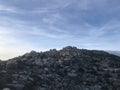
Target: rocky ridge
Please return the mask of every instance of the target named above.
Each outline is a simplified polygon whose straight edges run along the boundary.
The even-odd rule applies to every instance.
[[[61,50],[51,49],[50,51],[42,52],[38,52],[32,51],[21,56],[11,59],[7,61],[0,61],[0,90],[120,90],[120,57],[113,55],[103,51],[81,49],[79,49],[75,47],[67,46],[69,47],[66,47]]]

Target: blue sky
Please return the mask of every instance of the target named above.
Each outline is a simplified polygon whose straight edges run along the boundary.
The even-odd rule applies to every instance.
[[[6,59],[23,54],[32,50],[41,51],[49,50],[51,48],[55,48],[59,49],[65,46],[75,46],[79,48],[93,49],[106,50],[120,50],[120,0],[0,0],[0,58],[2,59]]]

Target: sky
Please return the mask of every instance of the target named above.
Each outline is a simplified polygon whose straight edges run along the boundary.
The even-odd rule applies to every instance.
[[[79,48],[89,49],[108,50],[120,50],[120,0],[0,0],[0,59],[4,60],[17,56],[21,55],[32,50],[39,51],[43,51],[48,50],[53,48],[60,49],[63,47],[68,46],[75,46]]]

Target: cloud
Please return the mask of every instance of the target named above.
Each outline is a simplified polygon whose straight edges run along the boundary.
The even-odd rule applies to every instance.
[[[38,25],[34,25],[34,21],[33,23],[31,23],[27,21],[23,21],[13,18],[5,17],[1,17],[0,33],[7,33],[5,34],[9,33],[9,35],[14,36],[19,35],[17,36],[21,35],[19,36],[23,35],[22,36],[28,35],[26,34],[42,37],[40,36],[44,37],[56,39],[60,38],[64,38],[70,35],[66,35],[66,31],[58,28],[52,25],[48,25],[48,27],[44,26],[44,24],[40,26]]]
[[[3,35],[11,33],[8,31],[7,30],[5,27],[0,27],[0,36]]]
[[[97,29],[94,29],[90,30],[89,34],[90,38],[91,36],[94,37],[100,37],[104,35],[106,31]]]
[[[25,33],[28,34],[36,36],[41,36],[51,38],[57,38],[57,35],[52,34],[45,31],[46,30],[34,29],[36,30],[32,30],[28,32]]]
[[[99,26],[95,26],[91,25],[86,22],[84,25],[83,25],[79,27],[83,27],[81,28],[85,30],[86,31],[82,33],[86,33],[86,35],[88,35],[90,37],[94,37],[98,38],[96,37],[100,38],[105,36],[106,38],[107,36],[113,34],[111,35],[115,35],[119,34],[120,36],[120,33],[118,33],[120,30],[120,21],[116,20],[111,20],[107,22],[103,25]]]
[[[29,13],[33,14],[34,12],[34,14],[39,13],[37,14],[45,13],[49,13],[53,12],[53,13],[65,8],[71,3],[74,1],[70,0],[71,1],[67,0],[62,1],[56,0],[51,0],[51,2],[49,2],[49,0],[42,1],[44,0],[39,1],[35,0],[30,2],[27,0],[25,1],[15,1],[11,2],[5,1],[0,1],[1,2],[0,7],[0,12],[4,11],[2,12],[16,13],[20,14]],[[29,2],[29,4],[27,3]]]
[[[0,12],[5,12],[12,13],[16,13],[17,12],[16,8],[3,5],[0,5]]]
[[[27,50],[35,49],[37,50],[43,48],[60,47],[68,45],[76,46],[80,46],[84,48],[106,49],[111,48],[111,49],[115,49],[119,47],[120,43],[119,41],[120,35],[120,22],[119,11],[120,7],[118,1],[116,0],[84,0],[63,0],[65,1],[57,0],[30,0],[32,1],[26,0],[20,0],[22,1],[14,0],[13,2],[5,0],[1,1],[0,2],[0,21],[1,19],[0,26],[0,52],[2,56],[2,52],[6,53],[8,55],[7,50],[15,55],[14,54],[15,50],[17,51],[21,51],[17,53],[27,52]],[[24,45],[23,49],[19,48]],[[115,42],[112,45],[111,42]],[[118,46],[118,47],[114,47],[114,45]],[[13,48],[14,52],[11,52]],[[47,44],[50,43],[49,45]]]
[[[70,37],[71,36],[64,33],[62,31],[58,31],[58,29],[57,28],[53,28],[57,30],[49,31],[43,28],[32,27],[31,31],[29,28],[29,31],[23,31],[24,34],[33,35],[39,37],[45,37],[51,39],[62,39]],[[56,32],[62,32],[61,34]]]
[[[61,15],[58,13],[53,13],[55,14],[50,14],[50,15],[42,19],[43,21],[44,22],[48,24],[54,24],[61,20],[62,19],[63,19],[62,15]]]

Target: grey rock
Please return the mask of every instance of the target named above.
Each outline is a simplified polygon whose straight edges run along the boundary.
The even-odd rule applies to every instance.
[[[4,90],[12,90],[9,88],[3,88],[5,89],[1,89]]]
[[[120,74],[120,57],[107,53],[103,51],[91,50],[79,49],[75,47],[67,46],[69,47],[66,47],[61,50],[56,50],[54,49],[49,51],[43,52],[37,52],[33,51],[22,56],[17,57],[9,60],[5,62],[1,61],[0,62],[0,90],[50,90],[119,90],[120,82],[119,76]]]

